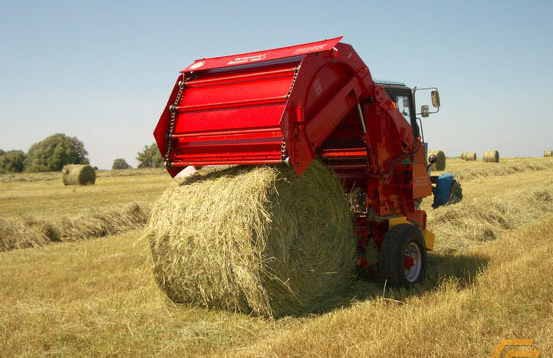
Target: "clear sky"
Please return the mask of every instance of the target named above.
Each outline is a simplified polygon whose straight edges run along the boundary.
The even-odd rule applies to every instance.
[[[553,149],[553,111],[550,105],[553,94],[553,1],[547,1],[312,1],[120,1],[50,1],[0,0],[0,150],[28,149],[30,145],[58,132],[77,137],[85,143],[92,165],[107,169],[118,156],[136,166],[136,153],[154,140],[152,133],[179,72],[197,58],[209,57],[261,50],[344,36],[343,42],[352,44],[369,68],[374,78],[401,81],[410,86],[438,86],[443,104],[440,113],[423,120],[426,139],[432,148],[442,149],[450,156],[460,155],[461,151],[499,150],[502,156],[542,156],[544,149]]]

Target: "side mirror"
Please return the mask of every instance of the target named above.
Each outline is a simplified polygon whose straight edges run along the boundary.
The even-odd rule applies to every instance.
[[[440,101],[439,92],[436,90],[431,92],[432,105],[437,108],[440,107]]]
[[[424,119],[425,118],[429,117],[430,111],[429,112],[429,107],[428,105],[425,105],[421,106],[421,115]]]

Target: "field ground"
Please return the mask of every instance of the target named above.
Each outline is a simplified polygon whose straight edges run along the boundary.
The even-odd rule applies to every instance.
[[[156,357],[397,357],[490,357],[499,341],[508,338],[534,338],[533,349],[540,349],[544,358],[553,355],[553,160],[535,159],[504,159],[498,164],[471,163],[449,158],[447,170],[459,174],[463,187],[464,201],[456,205],[429,211],[429,225],[437,234],[436,250],[430,256],[430,265],[426,283],[414,290],[385,290],[380,283],[358,280],[348,291],[328,302],[324,311],[301,317],[289,317],[273,321],[241,314],[172,304],[157,288],[150,270],[148,244],[140,240],[141,228],[117,235],[82,241],[57,243],[40,247],[0,252],[0,357],[87,357],[91,356]],[[151,203],[172,182],[162,171],[136,172],[132,175],[100,175],[94,187],[65,188],[51,173],[25,180],[23,176],[0,177],[0,218],[14,218],[22,214],[52,219],[60,215],[76,215],[93,207],[110,208],[134,202]],[[428,209],[429,200],[422,205]]]
[[[64,186],[61,181],[61,173],[52,172],[48,173],[19,174],[8,174],[0,175],[0,218],[24,215],[25,216],[56,217],[60,215],[77,214],[87,209],[102,209],[121,206],[130,202],[145,203],[151,203],[166,189],[171,181],[165,170],[155,169],[141,169],[135,170],[99,171],[97,177],[95,186]],[[27,175],[29,179],[25,180]]]

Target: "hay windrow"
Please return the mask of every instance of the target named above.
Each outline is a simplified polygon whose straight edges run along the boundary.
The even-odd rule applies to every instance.
[[[155,206],[144,237],[151,245],[154,275],[159,285],[173,301],[273,317],[299,314],[314,310],[327,299],[345,288],[352,278],[355,260],[355,243],[348,203],[341,187],[331,172],[319,162],[314,162],[299,179],[290,167],[272,166],[234,167],[188,178],[181,186],[167,190]]]
[[[495,151],[484,151],[483,154],[483,161],[486,162],[491,162],[498,163],[499,161],[499,153],[496,149]]]
[[[91,185],[95,183],[96,175],[95,170],[89,165],[65,165],[62,170],[62,180],[65,185]]]
[[[76,241],[116,234],[125,231],[141,226],[146,223],[149,213],[149,208],[135,203],[131,203],[123,207],[103,210],[91,209],[79,215],[69,217],[67,216],[55,219],[49,219],[30,217],[0,219],[0,251],[4,251],[18,249],[43,246],[50,243],[60,241]]]
[[[437,156],[439,160],[435,163],[431,165],[430,169],[434,171],[441,171],[445,170],[446,166],[446,158],[445,153],[441,150],[429,150],[427,154],[429,156],[428,157],[433,154]]]
[[[472,180],[498,176],[504,176],[518,173],[540,171],[553,169],[553,161],[546,160],[532,160],[522,159],[513,161],[505,160],[496,165],[490,166],[486,164],[477,164],[473,166],[464,166],[460,168],[451,170],[459,180],[464,182]]]
[[[453,206],[444,206],[432,211],[428,212],[428,226],[436,235],[436,252],[462,252],[476,244],[496,239],[505,230],[509,230],[532,222],[553,211],[553,184],[547,184],[542,186],[525,188],[497,197],[489,198],[485,197],[466,200]]]

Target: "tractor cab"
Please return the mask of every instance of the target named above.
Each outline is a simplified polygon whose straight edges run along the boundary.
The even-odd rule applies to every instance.
[[[436,87],[424,88],[409,88],[404,83],[387,81],[376,81],[375,83],[382,86],[390,98],[395,104],[398,110],[412,126],[414,137],[420,137],[425,144],[425,150],[426,166],[429,173],[430,174],[430,167],[438,158],[434,155],[428,155],[428,145],[424,140],[424,136],[422,128],[422,121],[416,116],[419,115],[424,118],[439,111],[440,103],[439,93]],[[433,186],[434,201],[433,208],[462,201],[462,190],[461,186],[455,178],[455,175],[451,173],[444,173],[440,175],[429,175]],[[416,112],[415,93],[422,90],[431,90],[431,101],[436,110],[431,112],[428,105],[422,105],[419,113]]]
[[[383,81],[379,81],[375,84],[382,86],[390,98],[396,105],[399,111],[411,125],[413,128],[415,137],[419,137],[419,128],[417,124],[416,111],[412,90],[403,83],[399,82]]]

